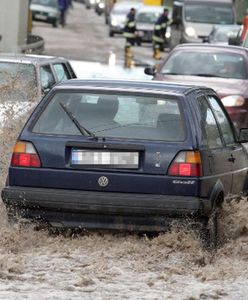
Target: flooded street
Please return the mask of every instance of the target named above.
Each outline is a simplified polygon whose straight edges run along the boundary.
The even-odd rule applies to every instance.
[[[248,209],[248,201],[244,199],[239,202],[225,203],[222,221],[222,233],[225,241],[216,254],[211,254],[203,249],[199,238],[191,231],[176,229],[169,233],[166,233],[152,239],[142,236],[119,233],[104,233],[100,232],[84,233],[65,236],[53,235],[44,230],[37,231],[32,225],[21,226],[17,225],[13,226],[7,223],[4,207],[1,203],[0,254],[0,299],[91,299],[221,299],[247,299],[248,287],[248,223],[247,219]],[[15,138],[21,125],[11,122],[12,129],[4,129],[0,142],[1,159],[0,163],[1,173],[0,186],[4,185],[9,157]]]

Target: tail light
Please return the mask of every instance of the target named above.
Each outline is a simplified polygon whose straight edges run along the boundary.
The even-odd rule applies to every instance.
[[[202,166],[200,152],[198,151],[183,151],[178,154],[173,161],[170,166],[168,171],[168,175],[171,176],[195,177],[198,177],[202,175]]]
[[[18,141],[15,146],[13,152],[11,162],[11,166],[18,167],[34,167],[38,168],[41,167],[41,163],[38,155],[32,143],[28,142]]]

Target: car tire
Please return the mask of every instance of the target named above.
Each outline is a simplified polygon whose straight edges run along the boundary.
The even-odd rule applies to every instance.
[[[52,25],[54,28],[58,28],[58,23],[59,25],[58,19],[57,19],[53,21]]]
[[[221,206],[214,206],[210,215],[210,216],[203,221],[203,243],[204,247],[208,250],[213,251],[217,250],[218,247],[220,243],[219,226],[219,219],[221,210]]]
[[[109,31],[109,37],[114,37],[114,32],[113,31]]]

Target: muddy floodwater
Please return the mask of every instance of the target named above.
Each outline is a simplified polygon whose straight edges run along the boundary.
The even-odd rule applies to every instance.
[[[248,204],[247,199],[225,203],[221,223],[221,232],[224,240],[222,245],[215,254],[207,252],[203,249],[199,238],[189,230],[176,227],[170,232],[151,239],[145,236],[141,236],[121,233],[99,232],[83,233],[65,236],[51,235],[45,230],[37,230],[31,225],[24,226],[8,224],[3,203],[0,204],[0,299],[28,299],[32,300],[49,299],[59,299],[63,300],[76,299],[189,299],[248,299]],[[8,126],[0,131],[0,189],[4,186],[11,151],[22,122],[11,120]]]

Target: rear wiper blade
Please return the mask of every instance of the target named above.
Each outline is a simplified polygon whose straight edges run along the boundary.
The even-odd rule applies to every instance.
[[[59,102],[60,105],[65,112],[71,120],[75,125],[82,135],[87,136],[87,135],[93,138],[96,138],[95,134],[90,131],[81,125],[74,115],[71,113],[63,103]]]

